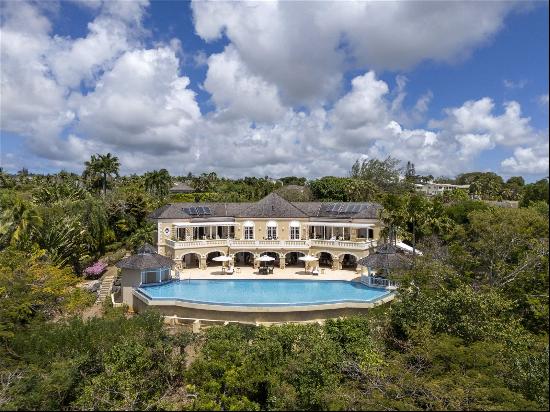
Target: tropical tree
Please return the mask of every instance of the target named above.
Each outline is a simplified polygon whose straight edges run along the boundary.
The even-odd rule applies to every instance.
[[[153,224],[146,224],[134,231],[132,235],[128,238],[127,245],[133,250],[135,250],[141,246],[145,243],[150,243],[151,245],[154,241],[155,225]]]
[[[88,253],[93,256],[104,253],[107,245],[111,242],[115,240],[115,231],[110,227],[105,200],[89,197],[85,200],[74,204],[74,213],[80,215],[86,231],[85,238],[85,242],[87,246]]]
[[[358,159],[351,168],[350,177],[363,180],[367,180],[372,182],[381,188],[387,188],[390,186],[399,182],[399,176],[400,170],[399,168],[400,160],[389,156],[383,160],[375,159],[363,160],[361,163]]]
[[[29,240],[31,234],[34,229],[39,228],[42,224],[42,220],[36,209],[31,203],[24,201],[17,197],[11,206],[6,207],[0,216],[0,240],[3,245],[9,244],[14,245],[23,243]]]
[[[34,250],[28,253],[10,247],[0,252],[0,293],[2,300],[0,307],[0,339],[13,336],[13,333],[18,326],[26,324],[33,318],[49,318],[76,302],[70,298],[81,294],[81,290],[73,287],[79,281],[69,268],[61,269],[45,258],[43,250]]]
[[[53,183],[47,186],[42,186],[34,193],[33,198],[36,203],[42,204],[46,205],[64,201],[70,201],[68,202],[84,199],[88,193],[76,181],[69,181],[69,182]]]
[[[523,196],[520,202],[521,206],[529,206],[530,202],[543,201],[548,203],[549,199],[549,181],[547,177],[531,184],[525,185],[523,189]]]
[[[548,243],[548,218],[542,215],[536,210],[529,208],[510,209],[506,208],[491,208],[486,210],[477,210],[470,213],[469,217],[470,223],[468,227],[467,238],[463,241],[470,253],[472,262],[476,263],[475,269],[479,279],[494,287],[503,287],[515,281],[527,272],[531,274],[542,267],[542,273],[548,280],[547,265]]]
[[[82,262],[89,257],[86,250],[85,239],[86,232],[84,226],[73,217],[66,216],[60,219],[55,218],[48,221],[41,229],[34,232],[33,237],[41,248],[45,250],[52,263],[60,267],[72,265],[75,271],[80,271]]]
[[[346,189],[352,179],[348,178],[329,176],[325,176],[325,177],[315,180],[309,182],[309,186],[315,198],[322,201],[347,201]]]
[[[144,177],[145,183],[145,188],[151,195],[160,197],[164,197],[168,194],[170,189],[172,185],[172,181],[171,177],[169,173],[166,169],[161,169],[151,172],[147,172]]]
[[[85,161],[85,169],[83,173],[83,179],[94,181],[100,180],[104,197],[106,195],[107,185],[107,180],[113,176],[111,175],[119,176],[119,172],[120,164],[117,156],[111,156],[110,152],[105,155],[98,154],[96,155],[92,155],[90,161]]]

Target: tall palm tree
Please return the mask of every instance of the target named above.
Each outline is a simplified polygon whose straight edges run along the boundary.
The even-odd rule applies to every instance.
[[[119,176],[120,163],[117,157],[108,153],[105,155],[97,154],[97,156],[92,154],[90,161],[85,161],[85,169],[82,176],[86,179],[95,179],[99,177],[101,178],[102,191],[104,196],[106,195],[107,183],[107,179],[111,177],[111,175]]]
[[[165,168],[160,170],[156,170],[152,172],[147,172],[145,175],[145,187],[146,191],[154,195],[163,197],[167,195],[172,184],[171,179],[169,172]]]

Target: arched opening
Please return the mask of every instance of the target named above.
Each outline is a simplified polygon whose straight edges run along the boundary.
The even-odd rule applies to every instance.
[[[341,268],[344,270],[356,270],[357,266],[357,257],[351,254],[344,254],[339,257],[339,258],[341,262]]]
[[[200,255],[192,252],[193,253],[188,253],[182,256],[182,268],[186,269],[193,268],[199,268],[200,262]]]
[[[316,255],[319,257],[319,267],[332,268],[333,264],[333,257],[330,253],[326,252],[321,252]]]
[[[298,267],[302,268],[305,267],[305,262],[301,260],[297,259],[301,256],[305,256],[305,254],[301,252],[290,252],[285,254],[285,266],[288,267]]]
[[[235,254],[235,265],[238,267],[253,266],[254,264],[254,256],[251,252],[247,252],[246,251],[242,252],[239,252]]]
[[[215,266],[222,266],[222,262],[216,261],[212,259],[216,258],[216,257],[224,255],[224,254],[218,251],[212,251],[214,252],[209,252],[206,257],[206,263],[208,267]]]

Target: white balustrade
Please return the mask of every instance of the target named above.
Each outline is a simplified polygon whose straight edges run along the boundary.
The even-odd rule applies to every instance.
[[[259,247],[264,248],[284,248],[282,249],[299,248],[320,247],[346,249],[351,250],[365,250],[376,245],[376,241],[352,241],[313,239],[305,240],[246,240],[224,239],[176,241],[167,238],[166,245],[174,249],[180,249],[202,247],[222,246],[234,248]]]

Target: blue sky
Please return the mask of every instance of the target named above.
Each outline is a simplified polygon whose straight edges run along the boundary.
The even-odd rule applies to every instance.
[[[35,172],[53,172],[63,169],[81,172],[83,161],[95,152],[110,152],[120,157],[124,174],[165,167],[175,174],[215,171],[225,176],[345,175],[355,159],[391,156],[414,162],[419,172],[450,176],[473,170],[492,170],[504,176],[522,175],[531,181],[548,175],[548,2],[388,3],[196,3],[146,0],[133,2],[2,2],[2,40],[1,166],[12,173],[24,166]]]

